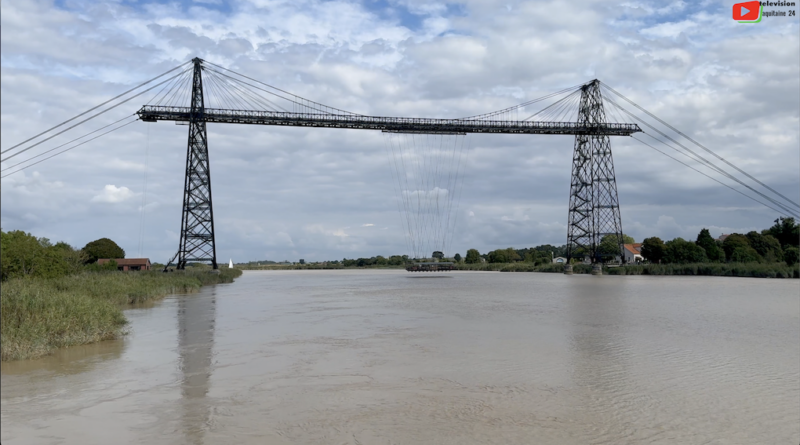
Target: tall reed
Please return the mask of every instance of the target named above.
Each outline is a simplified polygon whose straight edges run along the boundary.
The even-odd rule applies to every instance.
[[[221,269],[219,274],[201,270],[192,270],[163,273],[156,271],[128,272],[90,272],[48,279],[14,279],[4,282],[0,288],[0,359],[4,361],[39,357],[50,353],[58,348],[116,338],[124,333],[127,322],[122,311],[127,304],[138,303],[163,297],[170,294],[197,292],[202,285],[231,282],[243,272],[237,269]]]

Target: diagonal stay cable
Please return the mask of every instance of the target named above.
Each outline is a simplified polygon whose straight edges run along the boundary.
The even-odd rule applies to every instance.
[[[69,127],[32,145],[27,147],[22,150],[8,156],[0,161],[0,162],[4,162],[37,146],[47,141],[88,121],[113,109],[167,82],[183,73],[180,73],[158,84],[154,85],[147,89],[110,107],[105,110],[100,112]]]
[[[0,176],[0,178],[4,178],[38,164],[59,155],[78,147],[84,144],[94,140],[114,131],[118,130],[139,120],[140,119],[135,119],[120,126],[112,129],[95,137],[82,142],[74,146],[68,148],[60,152],[54,154],[48,157],[31,164],[30,164],[10,173]]]
[[[224,89],[218,85],[214,76],[211,76],[207,69],[204,83],[210,93],[210,97],[214,97],[221,106],[220,108],[237,109],[235,102],[230,95],[226,95]]]
[[[178,93],[183,89],[185,89],[186,85],[191,74],[192,69],[186,69],[182,74],[173,84],[171,88],[163,95],[155,105],[161,105],[162,102],[164,102],[165,106],[169,104]]]
[[[728,161],[714,152],[656,116],[643,108],[609,86],[601,82],[603,86],[618,96],[631,104],[651,117],[669,128],[690,141],[707,152],[757,183],[771,191],[796,207],[800,208],[800,205],[757,179],[743,170]]]
[[[300,102],[291,99],[278,94],[248,83],[234,78],[226,74],[212,69],[207,70],[214,72],[219,75],[227,78],[231,80],[239,83],[259,90],[284,100],[301,107],[306,106]],[[317,111],[326,112],[323,110],[316,109]],[[293,96],[291,93],[285,93]],[[298,98],[299,96],[294,96]],[[314,109],[316,108],[310,107]]]
[[[212,70],[216,73],[238,83],[254,88],[292,103],[298,106],[298,110],[294,111],[296,113],[301,113],[303,109],[308,108],[319,112],[322,114],[332,114],[325,108],[338,111],[353,116],[362,116],[360,115],[331,107],[297,96],[291,93],[285,93],[305,102],[300,102],[280,95],[232,77],[218,71]],[[320,106],[318,107],[308,105],[307,103]],[[283,91],[276,88],[279,91]]]
[[[79,137],[55,147],[25,160],[11,166],[2,169],[0,172],[6,171],[13,168],[37,158],[74,142],[84,138],[99,131],[103,130],[107,128],[123,121],[131,118],[133,116],[129,115],[121,119],[83,135]]]
[[[288,111],[274,103],[250,90],[245,87],[237,85],[238,82],[220,77],[219,80],[221,87],[232,89],[249,105],[255,110],[262,108],[269,111],[277,111],[277,109]],[[215,78],[219,75],[215,74]]]
[[[563,105],[570,102],[570,98],[574,97],[581,90],[576,90],[571,93],[539,111],[522,120],[527,121],[539,115],[546,116],[555,116],[556,110],[560,110]]]
[[[1,152],[0,154],[4,154],[32,140],[80,117],[121,97],[165,75],[182,67],[191,62],[188,61],[171,69],[155,77],[124,92],[119,95],[85,111],[44,131]]]
[[[355,113],[329,106],[316,102],[306,99],[278,88],[257,80],[249,77],[242,74],[207,61],[205,62],[209,64],[221,69],[225,70],[242,77],[258,83],[283,93],[288,94],[297,98],[308,102],[317,105],[350,115],[359,115]],[[322,110],[317,110],[325,113],[329,113]],[[309,105],[301,104],[307,106]],[[282,97],[277,95],[275,96]]]
[[[174,80],[172,81],[174,82],[165,84],[149,101],[145,102],[147,104],[152,104],[155,99],[159,97],[160,97],[164,98],[160,95],[166,90],[167,90],[167,94],[172,90],[179,81],[180,80]],[[169,87],[169,89],[166,88]]]
[[[792,216],[765,203],[730,186],[707,174],[676,158],[662,151],[640,139],[632,135],[631,137],[636,140],[652,149],[689,168],[726,187],[758,203],[779,213],[788,216]],[[670,146],[662,141],[658,141],[668,146]]]
[[[277,111],[276,108],[281,110],[285,112],[289,112],[288,110],[253,91],[249,89],[237,79],[229,78],[231,79],[224,79],[227,85],[238,90],[243,94],[245,94],[253,100],[257,102],[266,109],[273,109],[270,111]],[[240,83],[243,86],[239,86]]]
[[[566,92],[580,88],[584,84],[580,84],[571,87],[565,88],[561,90],[532,100],[503,109],[483,114],[459,118],[461,120],[477,120],[489,118],[500,114],[519,109],[532,104],[557,96]]]
[[[635,115],[609,98],[605,98],[606,101],[611,103],[616,106],[622,111],[649,128],[650,128],[665,138],[687,151],[700,160],[694,159],[687,155],[686,156],[706,166],[743,186],[767,200],[793,214],[795,211],[787,209],[783,204],[753,188],[753,187],[745,183],[720,167],[712,163],[684,145],[674,139]]]

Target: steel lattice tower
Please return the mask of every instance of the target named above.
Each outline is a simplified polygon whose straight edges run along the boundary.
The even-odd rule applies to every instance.
[[[621,218],[609,136],[598,132],[597,134],[576,134],[573,158],[570,193],[568,224],[567,258],[588,256],[594,264],[604,256],[619,256],[623,259],[622,248],[623,241]],[[583,86],[578,113],[578,122],[590,127],[599,128],[605,123],[605,115],[599,81],[595,80]],[[605,236],[612,236],[616,238],[618,248],[615,253],[599,251],[600,241]]]
[[[189,124],[188,141],[181,232],[179,249],[177,253],[177,269],[184,269],[188,261],[211,262],[213,269],[217,269],[210,173],[202,77],[202,59],[196,58],[192,60],[194,67]]]

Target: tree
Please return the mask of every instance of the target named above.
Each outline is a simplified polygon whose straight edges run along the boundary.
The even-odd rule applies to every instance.
[[[506,263],[513,262],[521,260],[521,258],[514,248],[510,247],[506,249],[498,249],[487,254],[487,258],[488,262],[493,263]]]
[[[764,235],[755,231],[750,231],[746,236],[752,248],[765,260],[769,262],[778,262],[783,261],[783,249],[782,249],[779,241],[771,235]]]
[[[480,253],[475,249],[469,249],[466,254],[465,263],[470,264],[480,263],[481,261]]]
[[[800,247],[800,224],[796,223],[794,218],[790,217],[786,218],[780,217],[774,221],[774,225],[761,233],[765,235],[771,235],[776,238],[784,249],[790,246]]]
[[[602,255],[607,255],[618,256],[622,254],[620,247],[618,243],[619,241],[616,235],[609,234],[602,237],[598,247],[598,252]],[[631,244],[635,243],[635,239],[627,235],[623,234],[622,237],[622,244]]]
[[[305,264],[305,260],[303,259],[299,259],[299,264],[303,265]]]
[[[554,257],[562,256],[566,256],[567,245],[563,245],[558,247],[547,244],[542,245],[532,248],[536,251],[542,253],[547,253],[547,256],[550,260]]]
[[[434,251],[432,254],[432,258],[437,259],[443,259],[444,257],[444,253],[440,251]]]
[[[87,260],[89,263],[93,263],[102,258],[116,259],[125,258],[125,253],[123,249],[118,246],[115,242],[107,238],[102,238],[88,243],[83,249],[83,250],[87,256]]]
[[[657,237],[651,237],[643,240],[641,251],[642,256],[651,263],[660,263],[664,257],[665,249],[664,241]]]
[[[758,254],[754,248],[750,246],[739,246],[734,249],[731,255],[730,262],[745,263],[760,263],[764,261],[762,257]]]
[[[461,255],[458,253],[456,253],[454,257],[455,262],[460,263],[462,259]]]
[[[796,247],[788,247],[784,252],[784,259],[787,265],[792,266],[800,262],[800,250]]]
[[[505,263],[509,262],[507,249],[498,249],[493,251],[492,251],[487,254],[487,259],[489,263]]]
[[[722,248],[725,254],[727,261],[731,261],[732,254],[736,248],[743,247],[751,247],[749,241],[746,236],[739,234],[735,233],[728,236],[724,241],[722,245]]]
[[[715,262],[723,260],[722,256],[722,252],[717,244],[716,240],[712,238],[708,229],[703,228],[697,236],[696,244],[702,248],[703,248],[709,261]]]
[[[668,263],[676,263],[680,264],[691,263],[698,263],[707,262],[707,258],[704,249],[693,242],[684,240],[680,237],[665,243],[663,262]]]

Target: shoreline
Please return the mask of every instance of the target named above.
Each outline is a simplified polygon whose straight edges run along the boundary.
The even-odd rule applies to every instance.
[[[0,297],[2,324],[0,328],[0,361],[34,359],[48,355],[57,349],[119,338],[125,335],[128,321],[122,312],[130,305],[159,300],[172,294],[197,292],[203,285],[231,283],[243,273],[238,269],[221,269],[219,274],[208,273],[206,268],[180,272],[165,273],[155,270],[143,272],[89,272],[49,279],[14,279],[3,282]]]
[[[706,276],[768,278],[800,278],[800,265],[789,266],[784,263],[691,263],[687,264],[652,264],[611,267],[604,266],[602,270],[604,275],[645,275],[668,276]],[[457,263],[455,271],[529,272],[552,273],[563,273],[563,264],[550,264],[534,265],[533,263],[517,262],[515,263],[481,263],[473,264]],[[406,266],[369,266],[365,267],[321,266],[313,265],[272,265],[256,267],[239,266],[242,270],[261,271],[316,270],[404,270]],[[573,264],[573,274],[590,274],[592,266],[584,264]]]

